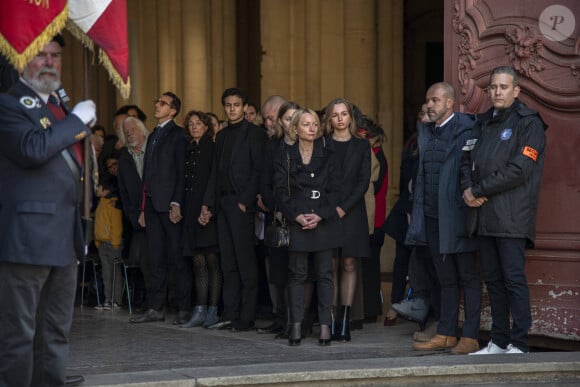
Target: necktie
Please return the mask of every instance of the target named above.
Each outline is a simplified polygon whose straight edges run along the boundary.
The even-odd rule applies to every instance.
[[[51,94],[48,99],[47,105],[58,122],[66,117],[65,113],[60,105],[58,98],[55,95]],[[80,141],[73,143],[73,151],[79,165],[83,165],[83,148],[82,143]]]

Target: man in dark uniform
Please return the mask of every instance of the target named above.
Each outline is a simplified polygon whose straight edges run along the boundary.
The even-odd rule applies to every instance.
[[[493,107],[479,117],[473,129],[473,135],[464,146],[465,155],[462,170],[463,197],[467,205],[478,208],[477,232],[483,272],[489,297],[492,319],[491,340],[487,346],[474,354],[515,354],[529,352],[528,331],[531,326],[530,296],[525,273],[525,248],[534,246],[536,217],[545,152],[545,131],[547,127],[537,112],[529,108],[517,98],[520,91],[518,76],[513,67],[501,66],[492,70],[488,89]],[[510,314],[513,321],[510,325]]]
[[[265,141],[265,135],[262,129],[244,120],[244,112],[247,105],[246,95],[236,88],[225,89],[222,98],[222,103],[229,125],[216,135],[216,145],[212,173],[209,180],[200,217],[200,224],[206,224],[213,213],[217,213],[218,239],[221,256],[221,265],[224,279],[223,288],[224,315],[221,321],[209,327],[210,329],[231,327],[233,331],[244,331],[253,327],[256,313],[258,282],[257,262],[254,249],[254,215],[256,210]]]
[[[60,386],[67,383],[65,373],[68,357],[68,339],[73,316],[77,271],[77,259],[85,254],[80,210],[82,165],[82,152],[79,141],[91,134],[87,124],[93,125],[96,120],[96,108],[93,101],[79,102],[70,113],[55,91],[60,88],[63,39],[59,34],[41,50],[25,67],[20,78],[5,95],[0,93],[0,179],[2,186],[0,193],[0,311],[0,386]]]

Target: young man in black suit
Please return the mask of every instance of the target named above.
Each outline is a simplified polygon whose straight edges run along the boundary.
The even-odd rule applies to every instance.
[[[144,191],[144,201],[139,219],[140,226],[146,227],[149,255],[150,283],[147,313],[129,320],[134,323],[141,323],[165,320],[164,312],[167,295],[167,285],[171,287],[177,299],[178,314],[174,324],[182,324],[188,320],[191,307],[191,295],[192,277],[186,261],[181,254],[181,227],[178,223],[182,220],[181,206],[183,202],[185,182],[185,148],[186,142],[183,128],[177,125],[173,119],[180,111],[181,101],[173,92],[165,92],[155,103],[155,117],[158,121],[157,126],[148,139],[145,154],[143,175]]]
[[[242,331],[251,329],[254,325],[256,310],[258,286],[258,277],[257,262],[254,249],[254,216],[257,206],[257,199],[266,136],[262,129],[244,120],[244,113],[247,106],[247,96],[236,88],[225,89],[221,98],[225,114],[228,118],[228,125],[217,134],[212,174],[207,188],[199,221],[203,224],[207,223],[212,214],[217,214],[218,238],[224,282],[223,288],[224,313],[221,321],[211,326],[210,329],[223,329],[231,326],[232,331]]]

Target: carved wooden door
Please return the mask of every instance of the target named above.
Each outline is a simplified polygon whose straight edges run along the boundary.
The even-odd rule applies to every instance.
[[[455,85],[460,110],[473,113],[485,111],[491,106],[486,92],[490,71],[498,65],[512,65],[520,75],[520,99],[533,109],[538,110],[548,126],[546,156],[538,214],[536,248],[527,252],[527,279],[530,287],[533,324],[530,333],[569,340],[580,340],[580,2],[576,0],[517,0],[445,0],[445,79]],[[481,328],[489,329],[491,325],[489,307],[484,303]]]

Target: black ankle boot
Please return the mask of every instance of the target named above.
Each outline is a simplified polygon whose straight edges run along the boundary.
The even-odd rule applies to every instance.
[[[322,324],[321,323],[320,328],[319,345],[322,346],[329,346],[331,343],[331,338],[330,329],[328,325]]]
[[[288,339],[290,347],[291,346],[296,346],[300,345],[302,332],[301,331],[301,323],[293,323],[292,326],[290,335]]]
[[[350,326],[350,306],[342,306],[341,311],[340,329],[338,335],[338,341],[346,342],[347,341],[351,341]]]
[[[331,312],[331,322],[329,328],[330,330],[331,340],[338,340],[338,336],[339,328],[337,325],[338,321],[335,317],[335,311],[334,306]]]

